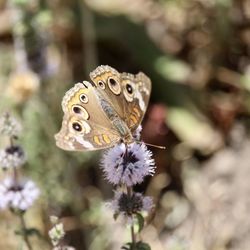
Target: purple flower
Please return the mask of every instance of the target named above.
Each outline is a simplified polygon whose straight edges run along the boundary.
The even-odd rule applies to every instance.
[[[26,161],[25,153],[24,153],[23,149],[19,146],[10,146],[3,150],[0,150],[0,166],[4,169],[15,167],[13,168],[19,167],[25,163]]]
[[[124,184],[128,186],[131,186],[142,182],[145,176],[153,175],[155,171],[155,163],[152,157],[152,152],[148,150],[144,143],[135,143],[129,144],[126,149],[125,144],[120,144],[106,151],[103,156],[102,161],[102,168],[104,172],[105,176],[109,182],[115,185],[120,184]]]
[[[20,123],[13,117],[8,113],[6,111],[0,118],[0,134],[6,135],[9,136],[17,136],[21,132],[22,128]]]
[[[29,180],[25,180],[16,182],[14,179],[10,178],[5,178],[1,184],[0,182],[0,208],[3,209],[9,208],[22,210],[23,211],[27,210],[30,206],[32,206],[34,202],[38,197],[40,193],[40,192],[36,185],[33,181]]]
[[[144,196],[140,193],[135,193],[135,192],[130,195],[124,192],[120,191],[116,191],[115,194],[114,198],[109,204],[109,205],[114,212],[114,214],[121,214],[125,217],[131,217],[135,214],[143,212],[149,212],[152,210],[153,206],[153,201],[151,197],[145,196]]]

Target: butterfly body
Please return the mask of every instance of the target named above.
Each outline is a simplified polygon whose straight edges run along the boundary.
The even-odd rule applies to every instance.
[[[151,90],[151,81],[146,75],[140,72],[136,75],[125,73],[120,73],[109,66],[99,66],[94,71],[89,74],[94,84],[88,82],[78,83],[65,94],[62,103],[62,108],[64,112],[64,116],[61,129],[59,133],[55,135],[56,143],[61,149],[78,151],[93,150],[111,147],[121,141],[128,144],[134,141],[133,133],[140,124],[145,113],[148,103]]]
[[[121,142],[122,141],[126,143],[130,143],[133,141],[133,137],[130,130],[127,125],[122,119],[119,115],[115,110],[113,106],[108,102],[106,100],[98,90],[97,88],[97,93],[99,101],[100,106],[103,111],[107,116],[109,119],[112,125],[113,129],[115,129],[119,134],[121,138]]]

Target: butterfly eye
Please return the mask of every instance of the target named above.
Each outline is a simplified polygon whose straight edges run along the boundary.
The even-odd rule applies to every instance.
[[[113,78],[109,78],[108,83],[108,85],[110,89],[114,94],[119,95],[121,92],[121,88],[119,83],[114,79]]]
[[[72,107],[72,111],[77,114],[79,114],[84,118],[82,119],[88,120],[89,118],[89,114],[85,108],[79,105],[75,105]]]
[[[80,132],[82,131],[82,126],[77,122],[73,122],[72,125],[72,127],[75,131]]]
[[[101,89],[105,89],[105,85],[104,82],[100,81],[98,81],[98,84]]]
[[[130,84],[126,84],[126,89],[128,93],[128,94],[132,95],[133,93],[133,88]]]
[[[109,78],[109,82],[111,86],[113,86],[117,85],[116,79],[115,81],[113,78]]]
[[[80,101],[84,103],[88,103],[88,99],[87,95],[83,94],[81,94],[80,97]]]
[[[90,124],[89,126],[88,122],[81,120],[82,121],[78,120],[75,120],[76,119],[72,118],[75,119],[70,122],[71,126],[71,130],[74,130],[70,132],[76,132],[82,134],[86,134],[90,133],[91,129]]]
[[[129,82],[131,83],[126,83],[125,87],[124,85],[123,93],[125,98],[128,102],[132,102],[133,101],[134,93],[135,87],[134,89],[133,83]]]
[[[81,109],[79,107],[75,106],[73,108],[73,112],[78,114],[81,113]]]

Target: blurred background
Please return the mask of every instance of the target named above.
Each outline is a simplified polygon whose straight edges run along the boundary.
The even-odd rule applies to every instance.
[[[26,152],[28,161],[23,170],[23,174],[32,178],[40,187],[42,194],[39,200],[25,215],[29,226],[38,228],[44,237],[32,236],[31,241],[35,249],[51,249],[47,234],[51,226],[48,216],[56,215],[62,219],[67,233],[65,242],[77,249],[100,250],[119,249],[122,243],[129,240],[129,231],[113,220],[111,212],[105,208],[104,202],[113,197],[113,188],[104,179],[98,163],[102,152],[80,153],[63,151],[55,146],[54,135],[61,127],[62,116],[61,101],[64,93],[78,81],[89,80],[89,72],[99,65],[109,65],[121,72],[135,73],[142,71],[152,79],[152,94],[148,110],[143,123],[143,140],[149,143],[167,146],[166,150],[152,149],[157,166],[156,175],[134,189],[153,197],[156,205],[154,213],[147,219],[148,225],[141,234],[142,239],[151,245],[153,250],[248,250],[250,243],[250,220],[249,216],[250,202],[250,139],[249,135],[250,113],[250,0],[37,0],[0,0],[0,114],[8,110],[18,117],[24,128],[20,141]],[[18,243],[14,231],[18,222],[9,212],[0,212],[1,249],[17,249]]]

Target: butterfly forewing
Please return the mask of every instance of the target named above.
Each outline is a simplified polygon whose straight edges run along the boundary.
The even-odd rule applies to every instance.
[[[150,95],[151,91],[151,81],[145,74],[141,72],[136,75],[131,74],[127,73],[120,73],[111,67],[109,66],[99,66],[92,72],[90,74],[91,79],[100,91],[102,91],[104,97],[113,107],[121,119],[125,122],[132,132],[138,127],[142,120],[148,105]]]
[[[120,139],[119,135],[112,125],[109,120],[100,107],[95,87],[87,82],[78,83],[65,94],[62,103],[62,107],[65,114],[63,120],[62,127],[59,133],[55,136],[57,145],[66,150],[92,150],[110,147]]]

